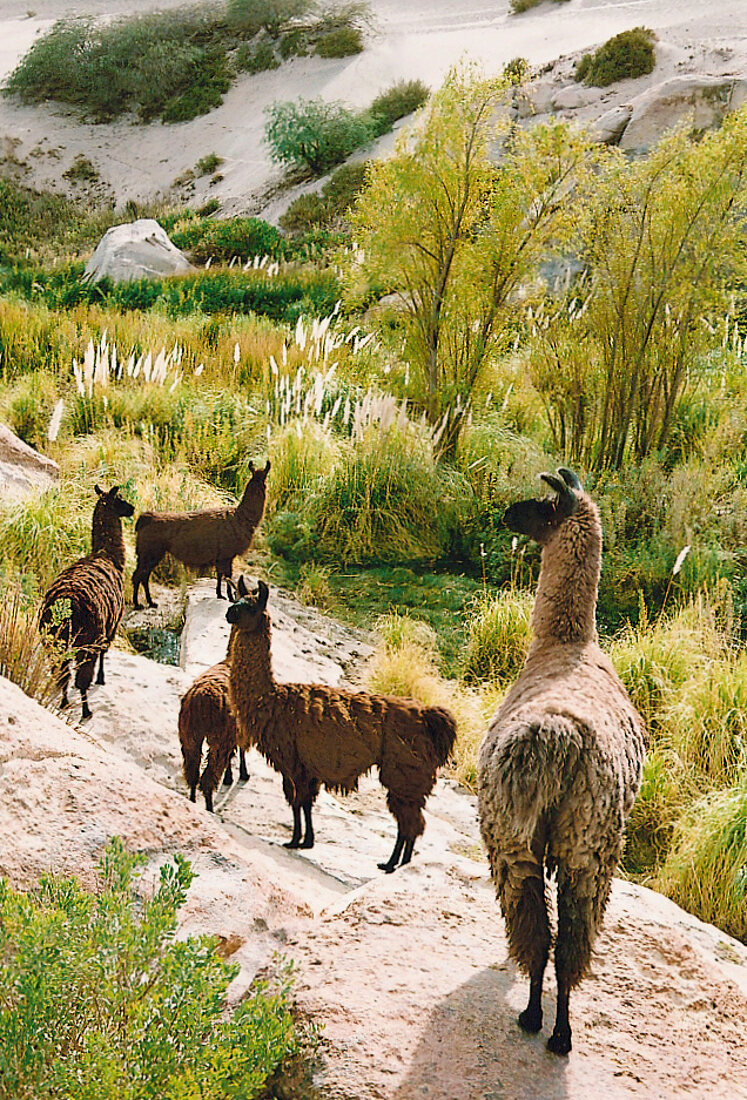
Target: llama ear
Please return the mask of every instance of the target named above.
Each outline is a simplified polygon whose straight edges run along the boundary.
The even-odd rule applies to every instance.
[[[253,461],[250,460],[248,464],[248,471],[251,476],[255,473],[255,467]]]
[[[561,467],[556,471],[563,479],[567,486],[574,491],[583,491],[583,486],[577,474],[568,468]]]
[[[578,500],[573,489],[568,486],[565,481],[553,475],[543,473],[538,476],[558,494],[557,506],[562,516],[567,517],[575,513],[578,507]]]
[[[561,497],[568,494],[569,490],[566,483],[554,475],[545,473],[541,473],[538,477],[542,480]]]
[[[98,484],[95,484],[94,488],[98,496],[102,496],[106,493],[100,488]]]
[[[268,459],[264,468],[264,471],[265,475],[269,473],[271,466],[270,460],[268,456]]]
[[[258,600],[257,611],[264,611],[267,605],[269,594],[269,589],[267,584],[263,580],[258,580]]]
[[[238,593],[240,598],[243,598],[249,595],[242,573],[239,577],[238,584]]]

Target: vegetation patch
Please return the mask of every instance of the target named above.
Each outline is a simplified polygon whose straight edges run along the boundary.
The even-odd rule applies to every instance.
[[[149,895],[136,881],[136,873],[146,859],[128,853],[118,839],[111,840],[99,865],[100,891],[92,895],[75,880],[44,876],[36,890],[21,894],[0,880],[0,970],[4,992],[0,1015],[2,1061],[1,1098],[79,1096],[146,1098],[209,1095],[255,1097],[282,1058],[295,1050],[287,981],[274,990],[258,986],[229,1016],[226,991],[240,967],[222,960],[211,937],[174,939],[178,915],[194,875],[181,855],[161,868],[159,884]]]
[[[575,79],[589,85],[605,87],[624,79],[631,79],[649,74],[655,67],[655,46],[656,36],[652,30],[644,27],[637,27],[612,37],[592,54],[587,53],[575,64]]]

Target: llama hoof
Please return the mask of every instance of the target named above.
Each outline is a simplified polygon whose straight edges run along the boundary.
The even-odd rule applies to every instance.
[[[105,680],[103,674],[98,674],[95,681],[97,685],[105,685]]]
[[[157,608],[159,604],[155,601],[150,600],[148,603],[148,607],[151,608]]]
[[[301,849],[305,849],[307,850],[313,848],[314,844],[313,837],[311,840],[305,839],[297,846]]]
[[[296,849],[300,847],[300,840],[291,839],[290,841],[284,843],[282,846],[288,849]]]
[[[194,789],[193,788],[190,792],[189,799],[192,803],[195,803],[196,799],[196,793]]]
[[[226,600],[227,598],[228,597],[224,594],[217,594],[217,598],[221,600]]]
[[[232,774],[227,772],[224,776],[223,781],[223,786],[230,787],[233,783],[233,779]]]
[[[389,874],[393,873],[397,866],[388,862],[383,863],[377,863],[378,868]]]
[[[542,1029],[542,1011],[537,1012],[533,1011],[528,1008],[521,1012],[518,1018],[518,1024],[524,1031],[530,1034],[536,1034]]]
[[[82,710],[81,721],[89,720],[92,716],[91,709],[87,707]]]
[[[554,1031],[552,1035],[547,1042],[547,1049],[553,1053],[561,1055],[566,1055],[572,1050],[571,1036],[571,1032],[569,1028],[567,1031]]]
[[[141,604],[137,601],[133,600],[133,609],[138,611],[143,609]]]

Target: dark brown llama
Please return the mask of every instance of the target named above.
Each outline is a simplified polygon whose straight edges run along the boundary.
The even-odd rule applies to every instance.
[[[529,1003],[518,1019],[525,1032],[537,1033],[542,1027],[542,983],[552,939],[546,899],[546,877],[556,873],[558,926],[554,952],[557,981],[557,1009],[554,1029],[547,1045],[552,1052],[565,1055],[572,1048],[568,996],[588,971],[593,944],[607,906],[612,876],[622,853],[624,826],[640,784],[644,757],[645,727],[607,655],[598,647],[595,618],[603,536],[598,509],[572,471],[561,468],[556,475],[540,475],[556,495],[551,499],[532,499],[513,504],[503,519],[511,530],[530,537],[542,546],[541,568],[532,616],[533,638],[523,670],[494,715],[479,754],[479,810],[481,831],[505,921],[510,954],[530,979]]]
[[[381,782],[387,792],[387,806],[397,821],[398,833],[389,861],[378,865],[388,873],[411,860],[415,841],[424,831],[423,807],[436,781],[437,769],[448,761],[457,732],[453,716],[444,708],[423,706],[416,701],[310,684],[280,684],[274,680],[271,659],[271,623],[265,610],[269,593],[267,585],[260,581],[257,595],[250,595],[241,576],[238,585],[239,599],[228,609],[227,618],[232,627],[230,642],[230,697],[237,719],[239,745],[255,745],[282,777],[284,794],[293,812],[293,834],[287,848],[313,847],[312,806],[321,786],[347,793],[357,788],[358,778],[377,765]],[[302,840],[301,815],[303,811],[305,828]]]
[[[252,475],[238,506],[210,509],[188,513],[143,512],[136,522],[136,542],[137,566],[133,574],[133,604],[138,610],[141,606],[138,599],[141,584],[149,607],[155,607],[149,588],[150,575],[167,552],[188,567],[203,571],[214,568],[217,576],[216,596],[224,599],[221,588],[222,578],[231,578],[234,557],[244,554],[263,515],[266,493],[266,480],[270,467],[269,459],[263,469],[255,470],[253,464],[248,464]]]
[[[115,486],[106,493],[98,485],[94,488],[99,497],[92,514],[92,552],[63,570],[51,584],[44,596],[40,613],[40,630],[63,654],[59,659],[57,678],[61,693],[61,706],[67,706],[71,658],[76,660],[75,683],[81,694],[83,720],[91,716],[86,695],[92,681],[97,657],[99,665],[96,683],[104,684],[104,655],[114,637],[124,609],[124,574],[125,554],[121,518],[133,515],[134,507],[119,496],[119,487]]]
[[[200,674],[182,698],[178,722],[179,738],[182,752],[184,777],[190,789],[190,800],[194,803],[198,784],[204,796],[207,811],[213,811],[213,794],[224,772],[224,785],[233,783],[231,760],[237,746],[237,730],[235,717],[228,698],[230,667],[227,658]],[[239,775],[241,782],[248,779],[244,749],[239,749]],[[203,740],[208,742],[208,759],[200,776]]]

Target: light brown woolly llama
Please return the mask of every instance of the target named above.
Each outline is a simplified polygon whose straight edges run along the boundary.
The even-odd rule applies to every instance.
[[[625,821],[640,786],[646,730],[612,664],[597,644],[595,616],[601,562],[602,532],[598,509],[572,471],[560,468],[558,475],[540,475],[556,494],[555,499],[527,500],[512,505],[503,520],[512,531],[529,536],[542,546],[542,564],[532,616],[533,638],[523,670],[493,717],[479,754],[479,809],[481,830],[506,925],[510,954],[530,979],[529,1004],[519,1017],[520,1027],[534,1034],[542,1027],[542,982],[551,944],[544,875],[556,874],[558,924],[555,948],[558,1014],[548,1048],[559,1055],[570,1052],[569,994],[588,971],[593,944],[607,904],[612,876],[621,856]]]
[[[190,800],[194,803],[198,784],[204,796],[206,809],[213,812],[213,794],[224,772],[224,785],[230,785],[233,781],[231,759],[237,747],[237,730],[235,717],[228,698],[230,667],[227,658],[200,674],[182,698],[178,722],[179,737],[183,760],[184,777],[190,789]],[[242,747],[239,751],[239,776],[242,781],[248,780],[244,751]],[[208,759],[200,777],[203,740],[208,742]]]
[[[238,587],[239,599],[229,608],[226,617],[232,627],[229,649],[231,667],[230,693],[237,720],[240,745],[254,744],[283,778],[284,793],[293,813],[293,835],[286,848],[313,847],[312,807],[321,785],[346,793],[356,789],[359,777],[378,765],[380,780],[387,791],[387,805],[397,822],[397,838],[389,860],[378,866],[388,872],[411,860],[415,840],[424,832],[423,807],[436,781],[437,769],[448,761],[456,735],[455,719],[447,710],[389,696],[347,691],[322,685],[276,683],[273,676],[270,651],[271,625],[265,610],[270,591],[261,580],[257,596],[250,596],[241,576]],[[301,838],[301,811],[304,815],[305,831]]]
[[[97,657],[99,661],[96,683],[104,684],[104,655],[116,633],[124,608],[124,578],[125,548],[122,533],[121,517],[133,516],[134,507],[119,496],[119,487],[115,486],[106,493],[96,485],[95,490],[99,498],[92,514],[92,552],[63,570],[51,584],[44,596],[40,613],[40,631],[65,653],[59,663],[57,678],[61,693],[61,706],[68,706],[67,691],[73,650],[76,667],[75,683],[81,694],[83,720],[91,716],[86,696],[92,680]]]
[[[188,513],[142,512],[136,523],[136,542],[137,566],[133,574],[133,606],[139,610],[138,594],[141,584],[149,607],[155,607],[149,588],[150,575],[167,552],[187,566],[202,571],[215,568],[217,579],[216,594],[219,599],[223,598],[221,587],[222,577],[231,578],[234,558],[247,550],[264,511],[266,492],[266,480],[270,467],[269,459],[264,468],[256,471],[250,462],[251,478],[238,505],[234,507],[217,508]]]

